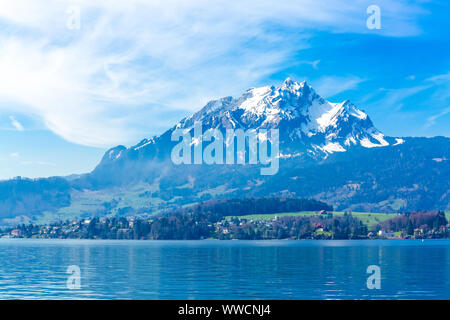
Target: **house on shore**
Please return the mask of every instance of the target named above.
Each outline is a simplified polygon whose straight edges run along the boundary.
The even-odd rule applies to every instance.
[[[11,236],[14,237],[20,237],[22,235],[21,230],[17,229],[15,229],[11,231]]]
[[[394,232],[384,231],[386,230],[382,230],[378,231],[378,237],[383,238],[393,238],[395,237],[395,233]]]

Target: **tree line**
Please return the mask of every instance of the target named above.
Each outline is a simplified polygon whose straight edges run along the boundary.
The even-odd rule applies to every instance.
[[[179,213],[213,213],[222,216],[236,216],[258,214],[270,214],[287,212],[310,211],[318,211],[323,210],[328,211],[332,211],[333,207],[323,202],[312,199],[293,198],[271,197],[265,198],[226,199],[205,201],[195,205],[181,209],[175,211]]]
[[[438,232],[448,224],[444,211],[420,211],[418,212],[406,213],[394,218],[382,222],[378,225],[378,229],[382,229],[394,232],[403,231],[408,235],[414,235],[414,230],[419,229],[423,232],[433,231]]]

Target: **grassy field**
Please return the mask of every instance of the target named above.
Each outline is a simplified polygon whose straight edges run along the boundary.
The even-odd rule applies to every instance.
[[[370,228],[372,228],[380,222],[393,218],[397,216],[397,214],[378,213],[356,212],[352,212],[353,216],[359,219]],[[317,212],[307,211],[300,212],[285,213],[269,214],[261,214],[241,216],[239,218],[243,219],[252,220],[268,220],[272,219],[276,217],[291,216],[310,216],[317,215]],[[345,212],[333,212],[333,216],[343,216]],[[227,219],[230,219],[234,216],[228,216]]]

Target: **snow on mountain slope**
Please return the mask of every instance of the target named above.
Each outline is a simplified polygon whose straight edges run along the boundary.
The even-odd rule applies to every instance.
[[[381,132],[375,128],[368,115],[348,100],[338,103],[330,102],[324,99],[310,86],[304,81],[300,83],[287,78],[280,87],[268,86],[247,89],[240,98],[227,97],[211,101],[198,112],[184,119],[161,136],[150,139],[145,139],[131,149],[138,151],[153,148],[160,142],[165,142],[175,128],[191,129],[197,120],[203,123],[203,132],[210,128],[227,129],[280,129],[280,149],[283,157],[294,157],[306,154],[323,157],[336,152],[344,152],[354,145],[368,148],[389,146],[390,144]]]

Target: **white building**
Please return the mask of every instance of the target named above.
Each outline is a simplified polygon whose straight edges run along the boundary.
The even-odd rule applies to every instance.
[[[378,236],[384,238],[394,238],[395,236],[396,235],[392,232],[388,232],[384,230],[380,230],[378,233]]]

